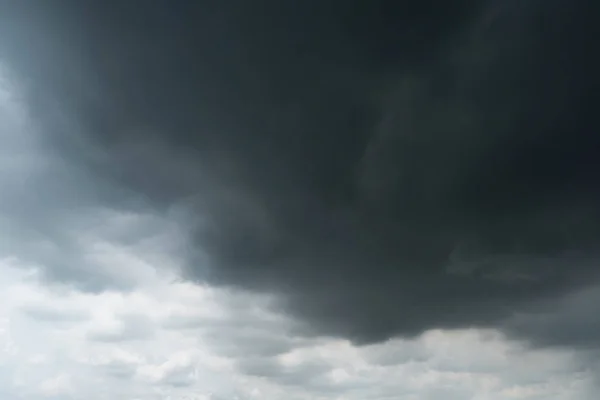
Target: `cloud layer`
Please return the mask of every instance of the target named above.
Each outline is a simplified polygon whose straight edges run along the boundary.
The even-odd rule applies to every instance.
[[[392,376],[417,374],[392,390],[410,397],[430,379],[442,385],[423,396],[502,398],[558,393],[566,388],[547,385],[507,388],[499,373],[445,372],[430,366],[432,356],[419,346],[438,331],[448,341],[451,328],[470,336],[472,328],[498,330],[536,346],[597,349],[597,247],[600,234],[597,121],[592,105],[598,84],[596,50],[598,5],[590,1],[480,1],[403,3],[381,1],[355,7],[349,2],[226,2],[204,6],[154,1],[142,7],[129,1],[118,7],[106,1],[90,7],[61,3],[51,9],[42,3],[14,4],[0,22],[2,76],[0,204],[2,251],[31,273],[31,279],[94,301],[123,304],[123,310],[101,308],[87,323],[80,310],[64,313],[37,303],[18,305],[23,317],[44,324],[73,326],[78,339],[96,348],[163,341],[163,336],[201,337],[262,395],[295,387],[300,398],[317,393],[324,398],[340,390],[383,399]],[[221,320],[201,308],[157,316],[162,290],[201,290],[195,284],[171,283],[181,269],[189,282],[204,282],[214,290],[269,298],[257,308],[272,307],[278,317],[266,323],[228,297],[215,301],[235,318]],[[137,361],[147,353],[101,364],[111,379],[130,376],[169,387],[187,387],[193,382],[194,351],[181,347],[181,356],[156,355],[152,361]],[[404,355],[413,361],[381,370],[362,345],[385,346],[400,338],[421,343]],[[41,392],[61,396],[78,380],[67,373],[49,377]],[[354,354],[366,370],[350,370],[325,355],[329,345]],[[165,295],[164,301],[177,309],[180,300]],[[559,382],[565,372],[546,371]],[[136,302],[156,304],[141,312]],[[242,331],[239,320],[256,328]],[[325,350],[315,342],[329,337]]]
[[[0,294],[0,392],[9,398],[78,400],[83,399],[195,400],[304,399],[432,399],[464,398],[498,400],[513,399],[562,399],[585,400],[595,398],[594,363],[574,350],[535,350],[505,339],[500,333],[488,330],[429,331],[412,340],[396,339],[370,346],[356,346],[344,339],[308,336],[294,329],[294,321],[272,309],[272,299],[241,291],[228,291],[204,285],[158,279],[137,281],[134,290],[96,293],[47,286],[46,282],[33,279],[28,266],[3,259],[0,265],[3,278]],[[143,335],[124,329],[133,324],[143,328]],[[131,253],[131,258],[143,255]]]

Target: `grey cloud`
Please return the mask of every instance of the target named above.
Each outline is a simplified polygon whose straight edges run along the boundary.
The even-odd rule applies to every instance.
[[[468,391],[457,388],[446,388],[448,389],[440,388],[434,389],[427,389],[419,394],[419,398],[423,400],[461,400],[467,398],[469,395]]]
[[[31,221],[16,218],[5,225],[12,228],[13,235],[4,242],[1,250],[3,254],[18,258],[25,265],[37,271],[36,277],[52,285],[73,286],[84,291],[97,292],[111,289],[118,290],[132,290],[137,284],[136,277],[123,270],[118,271],[116,267],[109,268],[104,264],[90,257],[95,251],[91,248],[95,243],[81,241],[76,235],[84,232],[76,232],[75,226],[70,224],[64,214],[58,213],[53,216],[56,226],[48,228],[40,227],[35,220]],[[82,213],[88,212],[92,213],[92,210],[82,210]]]
[[[160,322],[161,327],[170,330],[180,331],[200,337],[203,343],[208,344],[216,354],[236,359],[250,357],[271,357],[288,352],[298,347],[308,345],[318,340],[307,337],[305,332],[294,321],[279,313],[272,302],[268,299],[245,292],[225,291],[219,291],[214,300],[218,305],[208,314],[201,312],[173,312],[164,317]]]
[[[281,374],[281,367],[277,361],[273,358],[259,357],[253,357],[251,358],[242,359],[237,361],[236,365],[240,372],[251,376],[266,377],[271,378]]]
[[[13,6],[14,15],[34,15],[44,22],[34,27],[2,26],[13,35],[2,35],[12,67],[30,80],[33,117],[44,127],[56,152],[76,161],[93,179],[127,187],[158,209],[182,208],[195,246],[189,250],[187,277],[226,286],[279,294],[282,306],[317,335],[340,335],[365,344],[397,336],[415,336],[430,328],[494,327],[534,304],[566,296],[597,280],[597,269],[589,262],[600,239],[597,142],[597,119],[591,105],[598,78],[598,59],[593,57],[598,31],[596,4],[586,0],[420,2],[333,2],[263,2],[261,8],[236,2],[205,8],[189,3],[111,6],[109,1],[90,7],[57,7],[47,14],[26,6]],[[28,54],[18,52],[23,44],[17,32],[28,37]],[[49,111],[52,104],[60,104],[63,121]],[[530,338],[543,338],[533,330],[517,329]],[[81,46],[68,45],[67,37],[79,37]]]
[[[193,330],[201,328],[214,321],[212,319],[201,316],[177,315],[169,315],[161,324],[163,328],[171,330]]]
[[[536,307],[537,309],[519,314],[507,321],[507,330],[516,336],[529,341],[534,345],[566,347],[576,347],[584,349],[596,349],[600,344],[600,295],[600,287],[595,286],[576,292],[565,298],[559,300],[549,301]]]
[[[162,321],[161,327],[191,335],[197,336],[217,354],[229,358],[235,359],[271,357],[286,353],[298,347],[314,343],[316,339],[308,338],[289,321],[282,318],[275,318],[272,313],[268,319],[263,315],[255,315],[249,310],[256,307],[252,297],[247,297],[245,306],[235,305],[220,317],[210,317],[199,315],[183,315],[179,314],[169,315]],[[222,303],[228,303],[227,297],[222,296]]]
[[[61,323],[73,323],[85,321],[89,318],[89,315],[81,310],[73,309],[65,309],[58,306],[50,306],[42,304],[30,304],[22,307],[20,311],[32,319],[40,322]]]
[[[103,327],[92,328],[87,334],[87,338],[91,341],[112,343],[113,342],[123,342],[135,340],[146,340],[151,338],[154,336],[156,328],[155,324],[146,316],[130,314],[120,316],[117,326]]]
[[[24,128],[14,128],[9,124],[15,116],[10,115],[0,123],[0,136],[6,145],[0,150],[0,162],[3,166],[0,176],[0,182],[3,192],[0,202],[0,222],[4,228],[0,235],[0,256],[17,258],[21,265],[34,269],[38,272],[36,277],[53,285],[72,286],[85,291],[97,292],[109,289],[120,290],[131,290],[139,283],[133,267],[125,269],[110,265],[116,261],[115,248],[105,252],[100,246],[116,243],[120,248],[130,249],[134,247],[146,250],[144,256],[173,250],[178,244],[168,242],[168,238],[160,237],[170,230],[164,218],[135,201],[137,207],[134,212],[125,203],[134,198],[79,170],[72,160],[53,154],[50,148],[44,144],[43,133],[39,127],[32,126],[30,131]],[[18,106],[8,101],[0,105],[0,112],[6,111]],[[11,88],[16,97],[22,89]],[[114,203],[110,199],[113,195],[120,199]],[[26,109],[21,111],[28,117]]]
[[[248,357],[257,356],[270,357],[285,353],[291,350],[296,346],[305,340],[300,339],[296,339],[286,336],[284,332],[268,332],[257,330],[250,328],[243,328],[235,330],[212,329],[204,337],[217,353],[232,357]]]
[[[2,191],[0,202],[0,222],[4,228],[0,240],[0,254],[5,257],[16,257],[28,265],[39,270],[39,277],[52,283],[73,284],[85,290],[98,291],[110,288],[130,289],[133,283],[111,275],[98,265],[94,265],[85,257],[88,250],[77,235],[77,230],[85,219],[115,200],[118,208],[128,202],[122,192],[100,179],[94,179],[70,159],[56,153],[47,142],[47,133],[36,118],[26,98],[27,84],[0,60],[0,135],[3,145],[0,151],[0,184]]]
[[[190,365],[169,371],[165,376],[160,382],[161,384],[176,387],[187,387],[192,385],[195,383],[196,379],[193,374],[194,374],[194,365]]]
[[[128,380],[132,379],[136,371],[136,366],[130,363],[115,360],[109,363],[103,364],[97,367],[101,372],[113,378],[121,380]]]
[[[219,306],[215,314],[222,312],[218,315],[204,315],[201,311],[197,313],[185,312],[181,313],[175,312],[169,314],[160,322],[165,329],[180,330],[196,330],[217,336],[223,332],[234,334],[238,332],[247,331],[250,335],[271,334],[275,332],[284,333],[291,336],[297,336],[302,332],[295,322],[284,316],[275,312],[269,305],[262,302],[257,303],[255,297],[245,294],[239,295],[245,303],[237,304],[240,300],[233,300],[228,293],[217,297]]]
[[[390,342],[369,346],[364,348],[366,359],[374,365],[385,366],[393,366],[409,362],[420,362],[425,361],[431,356],[420,342],[416,340],[412,341],[404,341]]]
[[[284,365],[275,358],[265,357],[248,357],[237,361],[237,366],[239,371],[247,375],[265,378],[280,385],[298,387],[304,389],[316,389],[321,391],[331,385],[324,384],[325,374],[331,370],[332,366],[324,361],[316,360],[304,362],[294,365]]]

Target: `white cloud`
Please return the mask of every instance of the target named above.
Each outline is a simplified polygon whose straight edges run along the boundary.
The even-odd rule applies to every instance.
[[[48,379],[46,379],[41,383],[40,388],[41,392],[44,396],[53,397],[64,395],[68,395],[72,393],[73,388],[70,376],[65,374],[60,374]]]

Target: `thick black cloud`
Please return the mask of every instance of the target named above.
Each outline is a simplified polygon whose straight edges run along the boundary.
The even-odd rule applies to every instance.
[[[158,207],[186,204],[194,230],[198,258],[190,256],[190,277],[283,294],[288,310],[308,321],[316,332],[342,335],[360,341],[376,341],[398,334],[411,336],[431,327],[492,326],[534,301],[560,296],[595,279],[594,247],[600,235],[598,129],[593,104],[598,91],[596,46],[598,6],[592,0],[409,2],[375,1],[263,1],[201,2],[109,2],[14,6],[12,24],[5,24],[2,42],[7,60],[31,82],[32,106],[59,150],[79,159],[85,167],[142,193]],[[198,260],[208,260],[209,276]]]
[[[559,301],[552,301],[537,305],[535,310],[524,310],[507,321],[504,330],[535,345],[547,347],[552,346],[560,347],[564,346],[575,347],[591,351],[587,356],[597,361],[597,354],[592,351],[600,346],[600,324],[598,316],[599,312],[600,288],[596,285],[570,295]]]

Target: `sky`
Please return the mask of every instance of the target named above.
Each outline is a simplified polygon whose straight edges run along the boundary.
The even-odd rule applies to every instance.
[[[0,4],[0,396],[8,399],[241,400],[254,399],[417,400],[592,399],[600,388],[600,245],[600,142],[594,105],[598,92],[598,4],[592,0],[322,1],[228,0],[213,2],[28,0]]]

